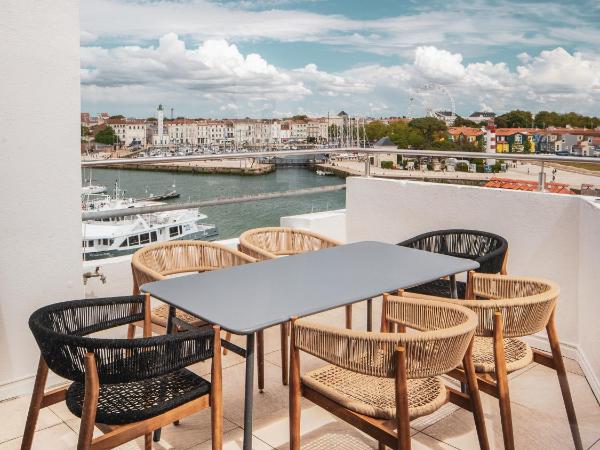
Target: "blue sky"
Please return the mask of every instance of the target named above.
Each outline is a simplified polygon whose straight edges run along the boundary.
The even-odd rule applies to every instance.
[[[458,113],[464,115],[483,109],[501,112],[511,109],[572,111],[600,115],[600,83],[600,2],[585,0],[576,2],[459,0],[453,1],[265,0],[81,0],[82,110],[94,113],[105,111],[141,117],[151,116],[158,102],[174,108],[175,114],[196,117],[242,117],[283,116],[300,113],[323,115],[343,109],[353,114],[372,116],[423,114],[426,109],[450,109],[453,102]]]

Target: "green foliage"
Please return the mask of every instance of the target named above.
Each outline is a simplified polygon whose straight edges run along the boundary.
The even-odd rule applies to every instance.
[[[513,110],[502,115],[495,117],[495,123],[497,127],[504,128],[524,128],[531,127],[533,123],[533,118],[532,114],[528,111],[517,110]]]
[[[109,125],[98,132],[95,136],[95,141],[99,143],[110,145],[117,143],[119,140],[114,131]]]
[[[90,135],[91,133],[89,128],[82,125],[81,128],[81,137],[85,137]]]
[[[374,121],[365,125],[365,131],[367,140],[372,141],[376,141],[388,135],[388,125],[387,125],[380,121]]]
[[[149,117],[145,120],[147,121],[152,122],[157,122],[157,118],[153,117]]]
[[[455,171],[462,172],[468,172],[469,168],[469,166],[467,163],[461,162],[462,163],[458,163],[455,167]]]
[[[121,115],[113,115],[115,116],[110,116],[110,119],[125,119],[125,116]]]
[[[537,128],[545,128],[550,126],[561,127],[565,127],[569,125],[573,127],[584,128],[582,127],[593,128],[600,126],[600,118],[596,117],[582,115],[572,112],[562,114],[554,112],[544,111],[540,111],[535,116],[534,123]]]
[[[381,168],[384,169],[392,169],[393,167],[393,162],[391,161],[381,161]]]
[[[414,129],[419,130],[424,137],[427,143],[431,143],[443,133],[447,133],[447,128],[446,124],[442,121],[438,119],[431,117],[425,117],[421,118],[413,119],[408,126]]]
[[[527,153],[531,153],[532,151],[532,143],[529,139],[525,139],[524,142],[524,152]]]
[[[308,118],[308,116],[306,115],[295,115],[290,118],[293,120],[307,120]]]

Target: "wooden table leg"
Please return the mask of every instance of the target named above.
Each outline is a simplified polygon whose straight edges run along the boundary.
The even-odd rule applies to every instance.
[[[264,389],[264,331],[262,330],[256,333],[257,364],[258,366],[258,390],[262,393]]]
[[[254,370],[254,334],[252,333],[247,335],[246,356],[246,368],[245,391],[244,416],[244,431],[243,450],[252,450],[252,430],[253,408],[253,392]]]

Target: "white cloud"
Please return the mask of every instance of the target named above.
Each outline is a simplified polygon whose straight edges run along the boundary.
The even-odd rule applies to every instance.
[[[475,109],[481,109],[501,111],[514,108],[572,110],[597,114],[597,103],[600,99],[600,58],[582,53],[570,53],[561,48],[544,51],[513,70],[504,62],[494,63],[485,60],[464,64],[462,54],[431,46],[420,46],[415,50],[413,62],[388,66],[368,64],[337,72],[324,71],[312,63],[290,70],[275,66],[257,53],[242,54],[237,46],[222,39],[209,39],[194,48],[172,32],[160,38],[158,45],[116,47],[112,48],[83,47],[81,53],[82,96],[85,109],[89,105],[114,105],[115,111],[126,113],[146,109],[138,115],[147,116],[156,103],[169,103],[191,116],[207,115],[262,116],[277,115],[277,111],[316,111],[324,114],[342,109],[355,114],[403,115],[407,113],[409,101],[423,85],[433,82],[445,86],[435,106],[450,107],[447,91],[454,97],[459,113],[466,114]]]
[[[89,43],[96,38],[100,40],[118,37],[121,42],[140,43],[171,32],[198,42],[216,38],[238,41],[274,40],[285,42],[310,42],[385,55],[393,54],[410,55],[417,46],[447,47],[470,57],[481,55],[494,49],[504,49],[508,47],[541,46],[552,48],[563,44],[565,40],[579,47],[595,49],[600,33],[585,5],[575,9],[566,2],[562,4],[545,4],[543,8],[534,3],[510,2],[491,2],[459,0],[445,4],[414,3],[412,11],[403,15],[375,19],[361,20],[345,17],[341,8],[340,14],[322,14],[301,10],[301,2],[294,0],[233,1],[222,4],[204,0],[83,0],[81,7],[82,42]],[[276,9],[285,4],[288,9]]]
[[[158,47],[129,46],[106,49],[95,47],[83,47],[81,54],[82,68],[81,79],[83,85],[105,86],[114,87],[132,85],[144,85],[162,89],[167,93],[181,89],[214,95],[219,93],[254,98],[269,96],[284,98],[299,98],[311,93],[300,81],[295,81],[286,73],[267,63],[259,54],[251,53],[245,56],[241,54],[236,46],[223,40],[208,40],[195,49],[187,49],[183,40],[173,33],[169,33],[160,38]]]
[[[432,46],[419,46],[415,51],[414,67],[424,76],[429,79],[441,82],[452,82],[463,78],[465,74],[465,68],[462,64],[462,54],[453,54],[445,50],[442,50]]]
[[[531,88],[543,93],[555,93],[592,92],[600,89],[600,59],[587,59],[580,53],[571,54],[560,47],[553,50],[543,51],[528,64],[517,67],[519,79]]]

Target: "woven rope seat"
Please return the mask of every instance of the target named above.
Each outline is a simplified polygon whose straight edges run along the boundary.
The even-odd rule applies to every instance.
[[[165,279],[172,276],[196,272],[203,272],[255,262],[254,259],[238,251],[217,243],[202,241],[191,241],[180,240],[163,243],[151,244],[139,250],[133,255],[131,264],[134,282],[134,291],[139,291],[139,286],[149,282]],[[168,315],[168,306],[162,304],[152,310],[152,322],[166,327]],[[194,325],[203,325],[204,323],[201,319],[181,311],[177,311],[177,317]]]
[[[169,308],[165,303],[159,306],[152,309],[152,321],[157,324],[166,328],[168,320]],[[192,315],[180,310],[176,310],[176,317],[192,325],[197,326],[201,326],[206,324],[206,322]]]
[[[439,375],[447,373],[460,365],[474,334],[477,322],[476,314],[466,308],[453,304],[437,302],[419,298],[386,296],[384,314],[387,321],[402,324],[417,331],[406,333],[387,333],[354,331],[309,322],[305,319],[295,321],[294,329],[295,346],[331,364],[307,373],[302,378],[302,382],[325,396],[353,411],[373,417],[390,419],[395,417],[395,368],[394,355],[398,347],[404,348],[407,368],[409,413],[411,419],[432,413],[447,402],[447,391]]]
[[[209,382],[186,369],[155,378],[134,382],[104,385],[100,386],[96,417],[96,422],[111,425],[125,424],[154,417],[202,396],[210,392],[211,386]],[[74,382],[69,387],[66,398],[67,407],[75,415],[81,418],[83,407],[85,388],[83,383]]]
[[[480,265],[476,272],[485,273],[501,273],[508,248],[508,243],[504,238],[498,235],[482,231],[461,229],[450,229],[425,233],[399,243],[397,245],[477,261]],[[408,289],[407,291],[428,295],[451,298],[451,288],[449,280],[435,280],[435,281]],[[464,282],[457,281],[458,298],[465,298],[466,286]]]
[[[393,378],[384,378],[361,374],[332,365],[326,366],[309,372],[301,377],[304,384],[351,410],[372,417],[384,419],[392,419],[396,417],[395,387]],[[440,377],[436,377],[408,380],[409,415],[411,420],[434,412],[446,403],[447,397],[447,391]]]
[[[559,292],[558,286],[553,282],[541,279],[476,273],[472,276],[473,290],[476,300],[465,300],[439,299],[449,303],[462,305],[474,311],[479,317],[473,349],[473,360],[477,372],[495,372],[493,347],[494,315],[498,312],[502,314],[504,343],[507,372],[512,372],[528,365],[533,359],[533,351],[525,342],[517,338],[534,334],[544,329],[555,307]]]
[[[85,355],[90,352],[94,354],[99,385],[98,412],[96,418],[98,423],[115,424],[129,423],[150,418],[204,395],[210,391],[210,383],[184,368],[190,365],[213,357],[213,329],[200,329],[196,332],[191,332],[132,339],[115,339],[88,335],[144,320],[144,296],[130,296],[100,299],[68,301],[46,306],[33,313],[28,322],[45,362],[54,373],[73,382],[68,390],[66,398],[68,408],[76,415],[81,416],[84,392],[85,374]]]
[[[278,257],[313,251],[340,245],[342,243],[310,231],[284,227],[269,227],[248,230],[240,235],[240,250],[244,253],[253,257],[259,260],[273,259]]]
[[[506,367],[508,373],[514,372],[527,366],[533,361],[533,352],[530,346],[520,339],[511,338],[503,340],[505,353]],[[476,371],[482,373],[493,373],[495,369],[493,342],[492,338],[476,336],[474,340],[472,355],[474,366]]]

